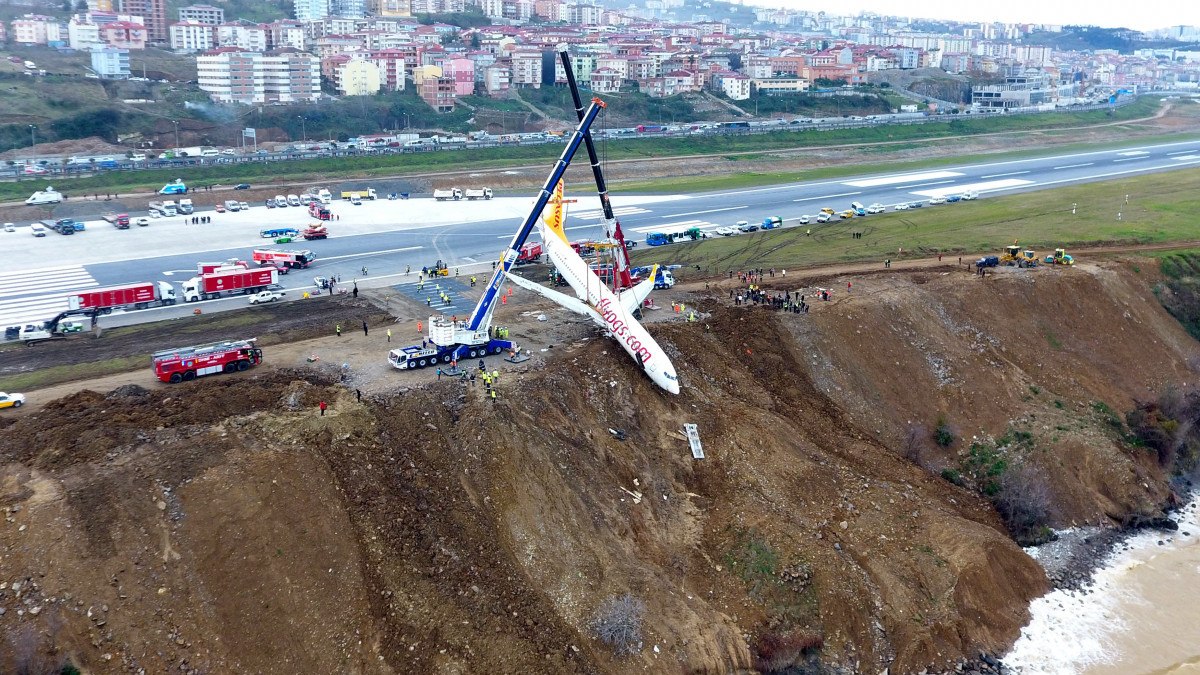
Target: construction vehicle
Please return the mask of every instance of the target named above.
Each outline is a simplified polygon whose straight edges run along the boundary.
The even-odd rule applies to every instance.
[[[1039,261],[1036,252],[1033,250],[1028,249],[1023,251],[1021,260],[1019,261],[1018,266],[1023,267],[1038,267]]]
[[[1005,251],[999,258],[1000,263],[1006,265],[1011,266],[1016,265],[1021,258],[1021,251],[1019,246],[1014,243],[1014,245],[1006,246]]]
[[[245,294],[256,293],[276,284],[278,280],[278,271],[273,268],[261,268],[248,270],[240,268],[222,267],[207,273],[196,276],[182,284],[182,295],[185,302],[193,302],[221,297],[222,293],[238,292]]]
[[[1048,264],[1072,266],[1074,263],[1073,257],[1066,253],[1064,248],[1057,248],[1053,254],[1047,256],[1043,261]]]
[[[65,339],[69,333],[80,332],[76,329],[77,323],[66,321],[67,317],[80,316],[88,317],[95,326],[99,311],[91,309],[69,309],[60,313],[51,319],[39,324],[26,324],[19,329],[18,336],[26,345],[32,345],[44,341],[59,339]]]
[[[486,187],[476,189],[468,188],[465,192],[465,198],[468,200],[473,200],[480,199],[489,200],[493,198],[493,193],[491,189]]]
[[[178,383],[213,374],[246,370],[262,362],[262,351],[256,344],[255,338],[164,350],[152,354],[152,361],[156,377],[163,382]]]
[[[462,199],[462,189],[455,187],[448,189],[435,189],[433,195],[435,200],[439,201],[452,200],[456,201]]]
[[[434,276],[445,277],[449,276],[449,270],[445,262],[439,259],[435,264],[424,268],[423,273],[427,276]]]
[[[605,104],[598,98],[593,98],[587,112],[580,115],[579,124],[554,166],[527,216],[502,254],[472,313],[465,321],[439,316],[431,317],[428,323],[428,342],[389,351],[389,362],[397,369],[420,368],[435,364],[444,364],[460,359],[477,358],[486,354],[497,354],[507,351],[519,351],[516,344],[502,337],[493,337],[491,318],[498,301],[505,276],[520,254],[521,249],[551,198],[552,192],[565,172],[579,146],[586,140],[591,151],[591,140],[588,130]],[[608,195],[602,193],[601,202],[605,205]],[[578,95],[573,86],[573,95]]]

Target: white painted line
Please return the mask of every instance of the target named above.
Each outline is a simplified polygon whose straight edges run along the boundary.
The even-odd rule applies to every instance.
[[[1167,156],[1171,156],[1184,154],[1188,154],[1194,152],[1194,150],[1182,150],[1178,151],[1166,153]]]
[[[898,189],[909,190],[915,188],[925,187],[930,186],[957,182],[957,179],[952,179],[948,180],[938,181],[933,182],[925,183],[914,185],[909,185],[903,186]]]
[[[981,192],[1002,189],[1008,189],[1019,186],[1034,185],[1033,181],[1018,179],[1005,179],[1001,180],[967,185],[957,185],[953,187],[919,191],[912,191],[913,194],[930,197],[961,193],[970,190]]]
[[[905,183],[925,181],[946,178],[956,178],[964,175],[954,171],[933,171],[913,174],[887,176],[879,178],[850,181],[843,181],[844,185],[856,187],[875,187]]]
[[[1135,150],[1131,151],[1120,152],[1116,154],[1123,156],[1141,156],[1150,154],[1149,152],[1142,150]]]
[[[1114,159],[1113,162],[1115,163],[1131,161],[1149,159],[1151,159],[1147,157],[1138,156],[1136,157],[1130,157],[1119,159]]]
[[[1159,170],[1170,170],[1176,168],[1171,165],[1160,165],[1158,166],[1139,166],[1138,168],[1107,172],[1085,177],[1092,180],[1141,173],[1146,173]],[[1040,187],[1053,185],[1079,183],[1083,178],[1066,178],[1039,182],[1033,185]],[[993,191],[1002,191],[1024,187],[1019,185],[993,188]],[[1200,163],[1200,155],[1196,155],[1186,163]],[[1173,158],[1177,160],[1186,158]],[[1032,184],[1030,180],[1026,182]]]
[[[57,272],[68,270],[83,270],[82,265],[71,265],[67,266],[40,268],[29,271],[18,271],[0,272],[0,281],[8,277],[24,276],[34,272],[42,273]]]
[[[327,261],[351,258],[360,258],[365,256],[369,256],[387,253],[403,252],[422,249],[425,247],[421,246],[412,246],[410,247],[403,247],[394,249],[370,251],[359,253],[337,256],[321,257],[316,259],[319,261]],[[505,238],[511,238],[511,236]]]
[[[29,295],[39,292],[64,291],[73,290],[77,289],[81,290],[100,286],[101,285],[93,280],[89,282],[69,281],[58,283],[40,284],[14,288],[4,288],[5,293],[0,294],[0,298],[6,298],[14,296]]]
[[[466,256],[465,257],[464,255],[463,260],[473,263],[474,263],[478,261],[474,258]]]
[[[699,211],[662,216],[659,217],[666,219],[681,217],[711,213],[728,211],[749,208],[749,206],[737,206],[735,207],[730,207],[711,209]]]
[[[1028,169],[1023,171],[1009,172],[1005,173],[988,175],[981,176],[981,178],[988,179],[1004,177],[1027,174],[1031,172]]]
[[[862,194],[862,191],[857,191],[855,192],[841,193],[837,194],[806,198],[793,199],[792,202],[799,202],[821,200],[834,198]]]
[[[1094,164],[1094,162],[1088,162],[1090,163],[1085,163],[1057,166],[1053,167],[1053,170],[1059,170],[1063,169],[1076,168],[1090,166]]]
[[[1188,154],[1190,155],[1177,156],[1172,158],[1173,160],[1178,161],[1191,161],[1200,158],[1200,155],[1194,154]]]

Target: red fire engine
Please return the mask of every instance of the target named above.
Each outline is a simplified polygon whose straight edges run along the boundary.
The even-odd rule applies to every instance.
[[[152,357],[156,377],[163,382],[176,383],[193,380],[197,377],[225,372],[243,371],[262,362],[262,350],[256,346],[256,338],[246,339],[164,350],[154,353]]]

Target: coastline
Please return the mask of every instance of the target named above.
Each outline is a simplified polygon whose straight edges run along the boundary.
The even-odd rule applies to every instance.
[[[1032,618],[1013,647],[1002,657],[1002,672],[1012,675],[1076,675],[1118,669],[1113,672],[1163,672],[1157,669],[1184,663],[1191,656],[1183,644],[1177,659],[1162,652],[1163,665],[1134,664],[1122,660],[1132,658],[1127,642],[1136,644],[1142,635],[1158,634],[1157,627],[1130,619],[1128,608],[1148,606],[1137,576],[1169,563],[1168,556],[1200,554],[1200,496],[1194,491],[1187,493],[1187,502],[1166,517],[1122,528],[1075,528],[1061,532],[1058,540],[1026,551],[1046,569],[1055,589],[1030,604]],[[1181,584],[1180,600],[1185,604],[1196,605]],[[1144,671],[1132,670],[1142,665],[1148,666]]]

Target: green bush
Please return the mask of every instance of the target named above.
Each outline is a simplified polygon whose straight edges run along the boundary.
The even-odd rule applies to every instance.
[[[954,431],[944,417],[939,417],[933,435],[933,440],[939,447],[948,448],[955,442],[956,438]]]

